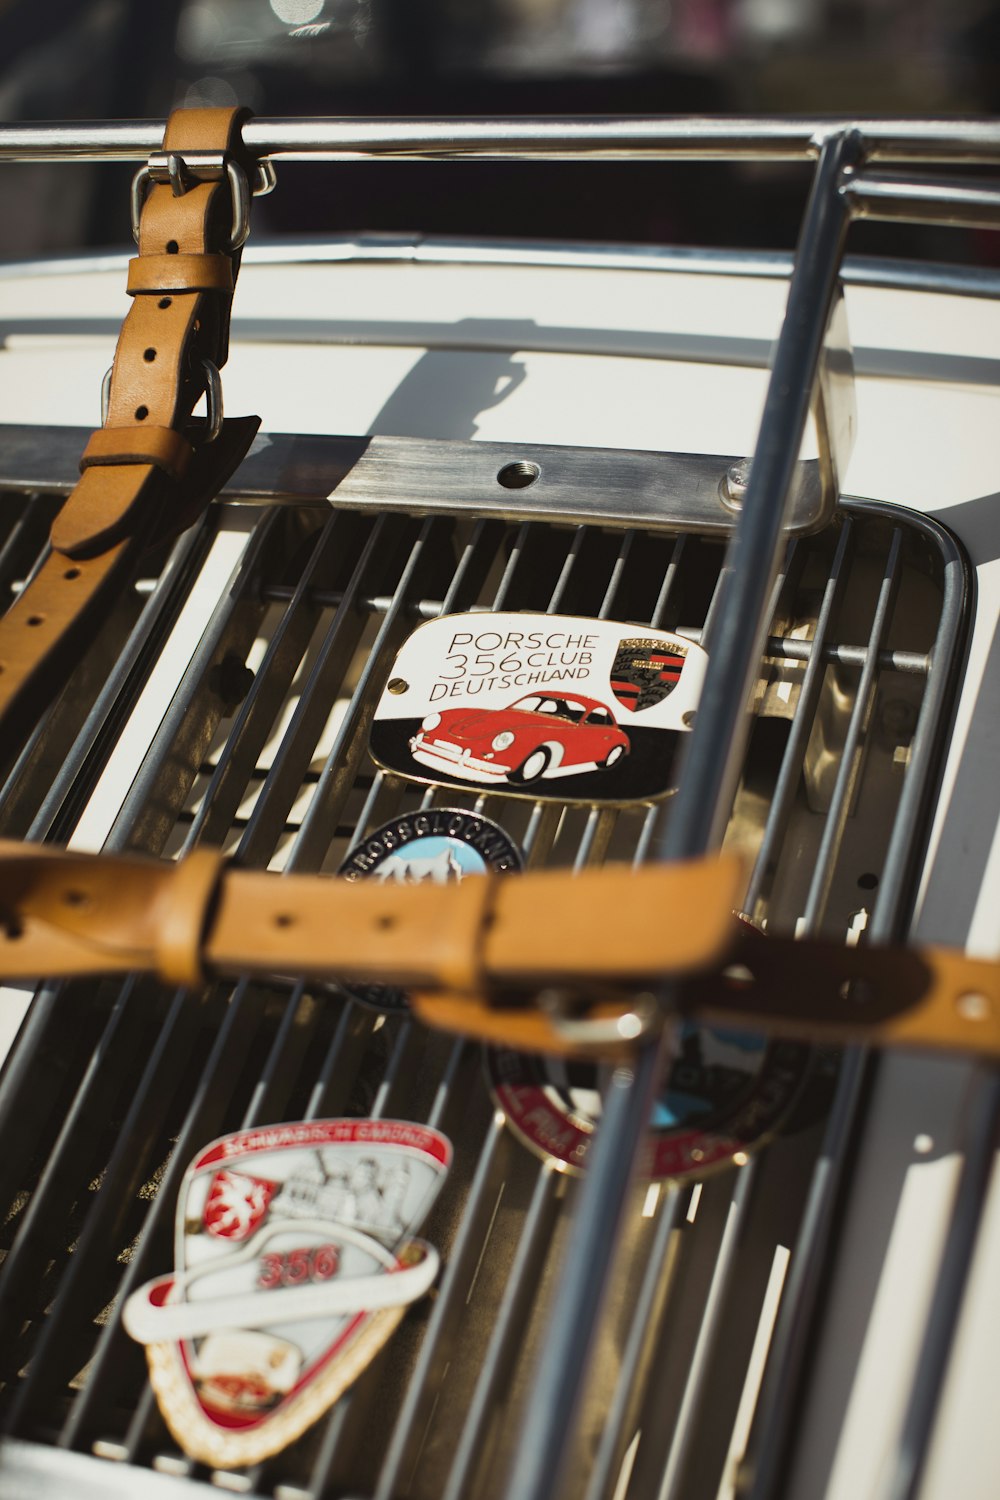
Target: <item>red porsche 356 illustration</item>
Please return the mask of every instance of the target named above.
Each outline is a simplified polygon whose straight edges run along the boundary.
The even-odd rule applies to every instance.
[[[427,715],[409,745],[415,761],[468,780],[525,784],[544,778],[611,767],[630,751],[630,741],[605,703],[580,695],[531,694],[502,709],[454,709]]]

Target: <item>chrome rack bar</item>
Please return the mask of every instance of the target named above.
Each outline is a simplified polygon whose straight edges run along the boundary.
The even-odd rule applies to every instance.
[[[823,117],[707,117],[567,118],[552,116],[470,120],[446,118],[255,118],[244,127],[244,144],[262,160],[352,159],[629,160],[815,160],[824,145],[839,139],[851,128],[864,135],[868,160],[902,163],[1000,163],[1000,121],[986,117],[927,119],[850,119]],[[161,146],[164,121],[8,123],[0,126],[0,161],[142,161]]]
[[[742,514],[728,554],[723,607],[714,612],[707,671],[699,713],[684,762],[677,796],[652,837],[653,858],[678,859],[712,851],[721,845],[749,725],[748,710],[751,688],[766,639],[768,605],[777,565],[783,518],[830,316],[835,303],[840,260],[851,210],[842,188],[845,176],[859,165],[865,144],[855,129],[825,141],[808,202]],[[573,1430],[605,1287],[651,1109],[670,1046],[667,1029],[640,1049],[631,1068],[618,1067],[606,1093],[550,1325],[550,1336],[540,1358],[521,1443],[506,1493],[518,1500],[549,1500],[557,1491]]]
[[[1000,226],[1000,186],[993,182],[934,180],[915,181],[906,177],[865,173],[844,187],[856,217],[862,218],[989,228]]]

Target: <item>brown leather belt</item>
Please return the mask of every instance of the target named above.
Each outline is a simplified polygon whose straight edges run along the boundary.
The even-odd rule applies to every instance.
[[[408,987],[417,1015],[431,1024],[516,1048],[569,1055],[620,1054],[663,1017],[657,992],[670,980],[674,1005],[707,1021],[825,1042],[865,1041],[949,1049],[1000,1057],[1000,965],[938,948],[857,947],[763,936],[731,915],[744,881],[740,862],[730,857],[646,867],[611,866],[577,875],[561,871],[470,879],[457,886],[373,884],[320,876],[285,876],[228,868],[216,851],[201,850],[175,863],[74,853],[0,842],[0,975],[15,980],[151,971],[169,984],[196,985],[211,977],[247,974],[361,981]],[[608,913],[624,913],[628,922],[609,921]]]
[[[94,633],[130,581],[143,551],[189,526],[243,458],[259,426],[258,417],[220,421],[216,373],[227,358],[231,301],[257,163],[243,148],[240,134],[246,110],[180,110],[169,118],[162,147],[142,174],[153,181],[138,216],[138,256],[129,263],[128,292],[134,298],[117,343],[104,426],[91,436],[81,460],[81,478],[52,525],[49,554],[0,623],[0,726],[6,746],[18,749],[88,648]],[[209,386],[210,418],[193,421],[191,411]]]

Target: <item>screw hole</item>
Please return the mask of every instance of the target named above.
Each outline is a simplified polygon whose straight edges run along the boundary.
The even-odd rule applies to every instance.
[[[392,929],[396,924],[396,918],[391,914],[385,913],[380,915],[376,918],[375,925],[378,930],[387,931]]]
[[[158,305],[159,309],[164,310],[169,308],[172,304],[172,298],[167,296],[160,298]]]
[[[168,241],[165,248],[167,254],[177,254],[179,250],[179,245],[177,241],[172,239],[173,240]]]
[[[275,915],[274,920],[274,925],[279,928],[286,929],[290,927],[294,924],[294,915],[287,913],[280,913]]]
[[[148,407],[141,405],[134,411],[135,419],[140,422],[145,420],[149,413]]]
[[[157,351],[154,347],[149,347],[144,352],[143,358],[146,362],[150,363],[155,360]]]
[[[516,490],[526,488],[533,484],[539,478],[541,470],[537,464],[524,460],[507,463],[498,472],[496,477],[501,486],[508,489]]]
[[[73,580],[81,576],[81,569],[77,567],[72,567],[64,571],[63,577],[67,580]]]
[[[44,615],[36,614],[28,617],[27,622],[27,626],[36,627],[42,625],[45,619]]]
[[[857,882],[858,887],[865,890],[873,890],[877,888],[879,884],[879,878],[874,872],[868,872],[859,876]]]
[[[64,892],[63,897],[64,904],[77,909],[84,908],[90,904],[90,898],[87,893],[78,889],[72,888]]]

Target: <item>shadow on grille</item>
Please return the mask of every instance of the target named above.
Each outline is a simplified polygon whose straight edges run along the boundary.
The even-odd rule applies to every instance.
[[[218,1133],[283,1119],[340,1114],[402,1116],[441,1127],[456,1144],[456,1166],[427,1227],[446,1264],[438,1294],[411,1309],[395,1337],[330,1416],[288,1451],[251,1472],[214,1476],[226,1488],[275,1496],[488,1497],[497,1492],[520,1427],[526,1384],[570,1226],[576,1182],[528,1151],[492,1105],[479,1050],[363,1009],[333,988],[245,983],[188,996],[132,981],[43,989],[0,1081],[0,1256],[0,1411],[10,1435],[178,1474],[202,1473],[171,1445],[146,1382],[143,1354],[121,1331],[114,1309],[127,1291],[171,1264],[172,1219],[181,1175],[195,1150]],[[396,814],[432,804],[476,807],[503,824],[535,867],[643,859],[657,811],[565,806],[414,786],[377,771],[366,753],[369,718],[397,647],[419,620],[467,609],[546,610],[659,626],[699,639],[714,606],[723,546],[697,537],[434,517],[365,516],[312,508],[247,512],[218,508],[110,627],[107,661],[68,693],[23,759],[19,787],[1,805],[6,831],[65,840],[112,770],[111,751],[172,631],[217,529],[239,532],[239,560],[145,738],[137,772],[118,793],[108,844],[171,856],[202,841],[222,845],[247,866],[332,872],[359,834]],[[965,571],[948,536],[926,520],[858,503],[824,534],[792,545],[785,560],[754,706],[756,718],[728,836],[753,856],[745,909],[765,928],[834,934],[852,942],[891,934],[905,915],[960,636]],[[814,1053],[803,1090],[772,1144],[737,1168],[691,1184],[641,1186],[610,1293],[571,1482],[587,1500],[610,1500],[627,1468],[634,1496],[732,1495],[771,1330],[811,1181],[840,1058]],[[0,582],[22,577],[48,523],[43,516],[31,538],[19,519],[0,558]]]

